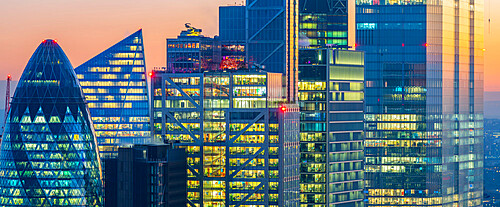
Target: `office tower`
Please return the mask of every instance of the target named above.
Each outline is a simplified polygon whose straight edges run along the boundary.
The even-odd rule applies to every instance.
[[[191,26],[189,23],[185,23],[186,30],[182,31],[177,38],[167,39],[167,48],[166,52],[167,68],[166,66],[167,71],[176,73],[180,72],[185,73],[189,73],[205,71],[213,71],[219,69],[220,61],[220,44],[217,38],[206,37],[201,34],[202,30]]]
[[[173,144],[148,144],[144,145],[136,145],[120,147],[116,158],[110,159],[106,162],[106,167],[109,165],[115,165],[115,172],[106,172],[106,206],[112,207],[121,206],[119,207],[138,206],[173,207],[186,206],[187,202],[186,180],[187,176],[187,171],[186,154],[184,149],[173,149]]]
[[[155,139],[180,142],[178,146],[186,149],[188,166],[188,203],[192,206],[240,206],[245,207],[258,206],[273,207],[284,206],[299,207],[299,110],[296,104],[283,104],[281,77],[281,73],[252,72],[248,71],[189,73],[163,73],[157,70],[152,77],[154,128]]]
[[[349,33],[355,32],[354,30],[349,31],[348,23],[354,24],[354,12],[348,12],[348,0],[299,0],[299,31],[300,39],[299,45],[305,47],[324,47],[330,45],[334,45],[341,48],[346,48],[349,46],[348,41]],[[352,33],[352,39],[354,36]]]
[[[151,134],[149,105],[146,76],[142,30],[137,31],[78,67],[75,70],[88,103],[102,158],[106,158],[116,156],[117,148],[123,144],[141,144],[149,142]]]
[[[300,126],[301,198],[301,207],[312,207],[345,206],[360,207],[364,205],[363,186],[363,136],[364,64],[364,52],[326,48],[319,49],[299,49],[299,100],[301,119]]]
[[[297,61],[298,57],[298,0],[246,0],[246,15],[247,19],[246,26],[246,45],[247,55],[246,59],[250,65],[255,64],[259,66],[263,66],[266,71],[284,74],[285,79],[284,86],[287,92],[285,95],[288,102],[295,103],[298,95],[297,89],[298,77],[297,79],[298,69]]]
[[[246,52],[245,48],[246,42],[246,23],[245,16],[246,6],[220,6],[219,9],[219,38],[221,46],[221,57],[220,70],[235,70],[245,68],[247,67],[245,62]]]
[[[0,206],[102,206],[102,193],[101,168],[96,143],[88,109],[72,65],[61,48],[55,40],[46,39],[42,42],[29,61],[21,77],[12,100],[0,154]]]
[[[481,206],[483,193],[483,23],[483,1],[456,0],[438,1],[398,1],[384,0],[376,1],[360,0],[357,6],[357,39],[358,49],[366,52],[366,116],[365,169],[368,206]]]

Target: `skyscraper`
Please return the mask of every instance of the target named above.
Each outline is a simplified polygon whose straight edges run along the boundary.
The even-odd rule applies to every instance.
[[[188,165],[188,198],[191,206],[202,206],[221,207],[225,206],[258,207],[299,206],[299,110],[297,104],[284,104],[282,98],[281,74],[250,71],[238,71],[234,72],[174,73],[155,72],[152,79],[154,122],[154,138],[180,142],[175,145],[186,148]]]
[[[266,71],[284,74],[287,94],[286,93],[287,101],[291,102],[295,102],[297,98],[298,66],[297,62],[298,54],[298,0],[246,0],[246,15],[247,19],[246,44],[247,55],[246,59],[249,63],[264,66]]]
[[[150,142],[151,131],[149,113],[149,106],[143,41],[142,34],[142,29],[137,31],[78,67],[75,70],[88,103],[98,142],[100,151],[102,157],[111,157],[116,155],[118,147],[123,144],[142,144]]]
[[[247,67],[245,62],[246,52],[246,21],[245,16],[246,6],[220,6],[219,9],[219,37],[221,46],[221,59],[220,70],[235,70]]]
[[[480,206],[483,194],[483,31],[483,0],[468,0],[424,1],[420,0],[402,1],[382,0],[378,1],[360,0],[357,6],[357,39],[358,49],[366,52],[366,112],[365,119],[366,140],[365,144],[366,160],[366,191],[368,206]]]
[[[351,19],[354,19],[354,12],[348,13],[348,0],[299,0],[299,24],[300,46],[315,47],[324,47],[328,45],[335,45],[339,47],[346,48],[348,47],[349,28],[348,25],[349,21],[353,21],[355,20],[350,20],[348,14],[352,15]],[[353,34],[356,31],[352,31]]]
[[[352,51],[328,48],[319,49],[299,49],[299,101],[301,116],[300,130],[301,194],[301,207],[316,207],[339,206],[360,207],[364,205],[363,186],[363,111],[364,89],[363,85],[364,77],[364,53],[359,51]]]
[[[0,206],[102,206],[102,192],[101,169],[96,140],[91,124],[89,112],[72,66],[61,48],[55,40],[48,39],[42,42],[29,61],[21,77],[13,97],[0,152]]]

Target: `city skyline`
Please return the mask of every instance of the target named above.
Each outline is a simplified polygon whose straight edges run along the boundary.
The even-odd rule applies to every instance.
[[[500,207],[500,186],[495,178],[500,178],[500,93],[499,69],[500,40],[494,38],[500,30],[499,0],[152,0],[145,2],[129,0],[109,0],[21,2],[4,0],[1,8],[0,31],[0,95],[5,95],[5,110],[0,102],[0,158],[0,206],[83,206],[110,207],[124,206],[193,207],[390,207],[398,206],[467,207]]]
[[[32,52],[32,48],[45,38],[53,38],[63,43],[64,48],[74,67],[78,66],[111,45],[115,40],[124,38],[140,28],[144,29],[144,36],[145,52],[148,57],[146,64],[147,71],[151,71],[153,67],[165,66],[165,52],[164,48],[166,39],[176,37],[179,31],[184,28],[184,23],[189,23],[198,28],[203,29],[204,36],[211,36],[218,35],[218,6],[229,5],[240,5],[241,2],[225,0],[190,0],[186,3],[154,0],[144,4],[138,4],[134,1],[121,1],[119,6],[113,1],[102,2],[96,1],[62,3],[52,0],[41,3],[30,1],[16,2],[18,1],[7,0],[0,10],[4,15],[0,22],[0,44],[4,45],[0,51],[0,79],[4,79],[8,74],[12,74],[14,81],[18,80],[24,67]],[[494,70],[497,63],[496,56],[500,55],[500,41],[493,37],[500,32],[500,14],[492,12],[490,8],[500,8],[500,1],[487,1],[485,3],[485,66],[485,91],[500,91],[500,83],[494,79],[500,75],[500,70]],[[124,12],[130,15],[119,15]],[[487,22],[491,18],[491,25]]]

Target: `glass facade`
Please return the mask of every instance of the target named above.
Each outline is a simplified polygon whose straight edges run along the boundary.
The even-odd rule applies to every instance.
[[[341,207],[345,206],[360,207],[364,206],[363,183],[364,176],[363,169],[364,158],[363,145],[364,61],[364,52],[329,49],[300,49],[299,54],[299,93],[300,117],[300,152],[301,174],[300,180],[301,194],[301,207]]]
[[[187,30],[181,32],[181,33],[177,38],[171,39],[167,39],[166,55],[167,65],[166,69],[170,72],[197,73],[204,71],[211,71],[218,70],[220,63],[220,42],[216,39],[201,35],[202,31],[203,30],[192,27],[188,22],[186,25]]]
[[[249,63],[264,66],[266,71],[285,74],[286,78],[287,101],[291,102],[295,102],[297,98],[298,66],[297,62],[298,52],[298,0],[247,0],[246,3],[247,28],[246,32],[247,60]]]
[[[365,168],[367,204],[372,206],[482,206],[483,186],[483,18],[483,0],[461,0],[437,1],[410,0],[404,1],[383,0],[379,1],[357,0],[357,49],[366,51],[366,84],[365,145],[366,163]]]
[[[102,206],[103,197],[100,160],[98,154],[96,142],[91,124],[89,112],[77,79],[70,62],[59,45],[53,40],[44,40],[30,59],[22,75],[13,97],[1,147],[0,158],[0,206]]]
[[[178,142],[178,146],[185,148],[188,155],[188,178],[187,185],[189,202],[196,206],[219,207],[225,206],[266,207],[288,206],[297,207],[299,203],[299,142],[298,105],[282,105],[281,73],[247,72],[166,73],[158,71],[153,75],[152,82],[154,121],[154,138],[158,140],[173,141]]]
[[[246,51],[245,47],[246,45],[246,35],[245,31],[246,23],[245,16],[246,6],[220,6],[219,9],[219,37],[221,45],[221,57],[220,70],[235,70],[247,67],[245,63]]]
[[[300,41],[299,43],[301,47],[324,47],[328,45],[333,45],[340,47],[347,48],[348,44],[348,0],[299,0],[299,29]]]
[[[75,70],[89,107],[101,154],[101,157],[111,157],[116,156],[118,146],[125,144],[140,144],[149,143],[151,135],[149,104],[146,75],[142,30],[139,30],[103,52],[79,66]]]
[[[245,30],[246,24],[245,16],[246,6],[220,6],[219,9],[219,38],[222,40],[229,40],[245,42],[246,40],[246,34]]]

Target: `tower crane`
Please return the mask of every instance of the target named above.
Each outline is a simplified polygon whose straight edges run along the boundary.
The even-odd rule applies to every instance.
[[[0,136],[0,142],[1,142],[4,130],[5,130],[5,126],[7,122],[8,115],[10,108],[10,90],[11,80],[12,78],[10,74],[7,77],[6,95],[5,96],[5,113],[3,119],[4,117],[4,125],[2,126],[2,130]]]

